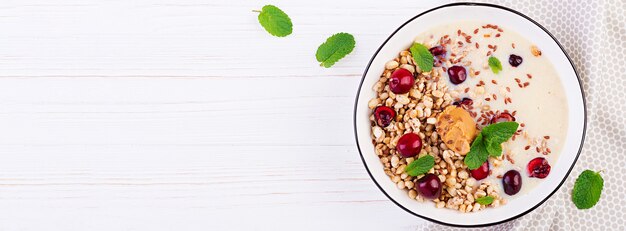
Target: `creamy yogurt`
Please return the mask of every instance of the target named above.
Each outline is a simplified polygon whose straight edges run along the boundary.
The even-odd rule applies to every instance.
[[[516,197],[529,191],[544,180],[529,176],[526,166],[531,159],[538,157],[546,158],[550,164],[555,163],[562,149],[566,137],[568,118],[566,97],[559,77],[549,59],[543,55],[537,55],[541,47],[534,49],[532,41],[514,31],[514,28],[485,28],[486,22],[460,22],[452,24],[439,25],[418,36],[415,41],[431,47],[437,45],[446,34],[451,41],[448,47],[447,58],[464,56],[458,64],[445,63],[441,66],[460,65],[466,68],[468,75],[463,83],[456,85],[449,81],[447,73],[443,75],[448,81],[449,90],[454,92],[454,97],[458,99],[469,98],[473,100],[473,112],[479,116],[486,105],[492,111],[504,111],[515,112],[514,116],[517,122],[524,125],[520,134],[503,144],[503,161],[490,159],[492,174],[482,181],[491,181],[493,185],[499,185],[501,195],[506,198]],[[522,177],[522,187],[519,193],[509,196],[503,193],[501,176],[507,171],[513,169],[519,171]],[[496,74],[489,68],[488,59],[490,55],[499,58],[503,70]],[[509,62],[509,57],[512,53],[523,58],[522,64],[514,68]],[[463,37],[471,36],[471,47]],[[489,124],[479,121],[479,127]],[[457,46],[460,41],[463,47]],[[501,162],[498,167],[496,162]]]

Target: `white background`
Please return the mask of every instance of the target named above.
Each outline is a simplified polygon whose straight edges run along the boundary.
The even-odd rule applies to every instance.
[[[15,1],[3,0],[0,4],[0,230],[113,230],[320,229],[324,228],[410,230],[424,221],[405,212],[386,199],[369,178],[360,160],[353,137],[352,112],[355,95],[363,70],[374,52],[392,31],[415,14],[444,2],[426,1],[389,2],[320,0],[306,1],[128,0],[104,1],[80,0],[25,0]],[[355,34],[357,45],[353,53],[330,69],[319,68],[314,55],[318,45],[337,31]],[[252,11],[266,4],[276,4],[290,15],[294,24],[294,33],[286,38],[272,37],[262,29]]]

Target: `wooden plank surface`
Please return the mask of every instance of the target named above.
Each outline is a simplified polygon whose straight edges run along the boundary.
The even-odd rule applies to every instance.
[[[373,53],[393,30],[415,14],[444,2],[438,1],[292,1],[144,0],[97,1],[93,0],[23,0],[0,2],[0,230],[239,230],[278,229],[282,230],[361,229],[411,230],[424,221],[406,213],[387,200],[370,180],[358,156],[352,132],[352,106],[362,72]],[[343,31],[355,34],[357,46],[353,53],[330,69],[319,68],[314,56],[317,46],[334,33]],[[260,9],[265,4],[275,4],[287,12],[295,23],[294,34],[285,38],[274,38],[263,31],[251,9]]]

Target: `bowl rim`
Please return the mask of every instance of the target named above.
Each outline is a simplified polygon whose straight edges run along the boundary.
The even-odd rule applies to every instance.
[[[457,2],[438,6],[424,11],[409,19],[392,32],[379,47],[374,54],[366,67],[357,90],[353,113],[353,120],[354,134],[358,151],[363,164],[369,176],[382,193],[395,204],[410,214],[435,223],[455,227],[484,227],[501,224],[518,218],[525,215],[539,207],[560,189],[569,176],[575,165],[581,153],[585,139],[587,127],[587,110],[585,93],[582,86],[582,82],[578,71],[570,56],[565,50],[560,42],[543,26],[528,16],[513,9],[494,4],[486,3],[462,2]],[[370,171],[362,152],[359,144],[357,128],[357,111],[359,98],[364,81],[372,63],[381,50],[396,33],[410,22],[429,12],[455,6],[481,6],[494,8],[511,12],[520,16],[536,25],[548,35],[558,46],[568,60],[576,76],[581,94],[583,107],[583,130],[580,145],[577,153],[570,167],[561,181],[556,188],[537,204],[525,211],[521,213],[499,221],[489,223],[473,225],[465,225],[448,223],[418,214],[411,211],[395,200],[384,190],[376,180]]]

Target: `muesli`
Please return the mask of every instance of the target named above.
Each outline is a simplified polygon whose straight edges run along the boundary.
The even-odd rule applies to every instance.
[[[386,173],[399,189],[405,190],[410,198],[419,201],[432,200],[437,208],[447,208],[467,212],[475,212],[488,207],[498,207],[519,195],[527,192],[549,175],[552,163],[556,162],[564,141],[567,130],[567,106],[564,91],[554,67],[537,46],[519,34],[494,24],[475,22],[463,22],[438,26],[419,35],[411,46],[400,52],[396,58],[387,62],[379,81],[372,87],[377,96],[369,101],[372,141]]]

